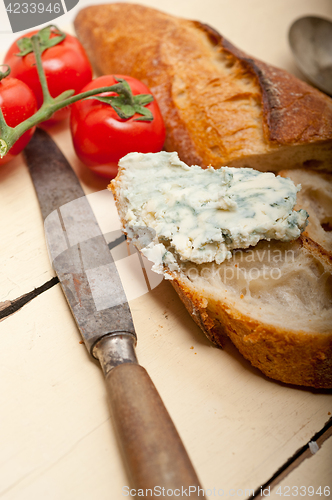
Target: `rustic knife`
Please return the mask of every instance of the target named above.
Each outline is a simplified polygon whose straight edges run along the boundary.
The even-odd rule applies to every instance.
[[[85,344],[90,354],[99,360],[104,373],[111,406],[112,416],[127,470],[133,487],[144,491],[158,487],[173,491],[176,498],[182,491],[190,492],[190,498],[198,498],[200,488],[198,479],[183,444],[157,391],[145,369],[139,365],[135,354],[136,336],[131,314],[123,287],[109,248],[87,199],[73,170],[55,143],[45,131],[38,129],[24,152],[45,222],[45,230],[51,261]]]

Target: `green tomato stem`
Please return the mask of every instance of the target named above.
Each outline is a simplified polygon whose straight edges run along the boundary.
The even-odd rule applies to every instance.
[[[55,99],[51,97],[49,102],[44,102],[40,109],[32,116],[13,128],[9,127],[6,123],[1,110],[0,111],[0,127],[1,131],[0,138],[0,159],[4,156],[18,139],[20,137],[28,130],[51,117],[55,112],[80,100],[101,93],[112,91],[112,87],[108,86],[95,89],[78,94],[64,99],[60,101],[58,101],[59,96]],[[73,91],[67,91],[63,94],[67,94]]]
[[[55,112],[80,100],[104,92],[110,92],[113,90],[112,86],[98,88],[80,94],[74,95],[75,90],[67,90],[55,98],[50,95],[44,70],[42,64],[41,55],[40,38],[37,33],[31,37],[33,49],[35,55],[37,70],[43,93],[43,104],[36,113],[15,127],[8,126],[5,119],[2,111],[0,107],[0,158],[4,157],[19,138],[27,131],[42,122],[50,118]]]
[[[1,158],[6,154],[7,150],[7,143],[2,139],[0,139],[0,158]]]
[[[1,64],[0,67],[0,81],[8,76],[9,76],[11,70],[9,66],[6,64]],[[3,71],[2,68],[7,68],[7,69]]]
[[[32,47],[33,45],[33,51],[35,55],[36,63],[37,70],[42,89],[43,95],[43,103],[52,103],[52,98],[49,91],[44,70],[42,64],[40,43],[38,34],[31,36]]]

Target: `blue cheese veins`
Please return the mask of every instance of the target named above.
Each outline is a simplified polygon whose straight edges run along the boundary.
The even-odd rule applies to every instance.
[[[143,252],[158,265],[167,264],[171,270],[177,268],[176,259],[200,264],[214,261],[218,264],[231,257],[232,249],[243,249],[255,245],[261,240],[277,239],[285,242],[297,238],[306,226],[308,214],[305,210],[293,211],[299,186],[295,186],[291,180],[269,173],[264,173],[248,168],[211,168],[203,169],[197,166],[188,166],[178,158],[177,153],[160,152],[147,154],[131,153],[120,160],[121,182],[120,203],[127,208],[124,216],[127,226],[135,231],[135,227],[145,226],[153,229],[156,235],[155,240]]]

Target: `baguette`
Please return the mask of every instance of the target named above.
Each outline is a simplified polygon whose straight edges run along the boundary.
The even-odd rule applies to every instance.
[[[173,251],[177,266],[164,260],[162,264],[162,272],[168,278],[194,320],[212,342],[219,346],[223,345],[226,335],[230,338],[242,355],[269,377],[286,383],[321,388],[332,388],[332,254],[320,244],[325,242],[324,237],[315,242],[309,235],[313,235],[309,222],[306,232],[296,239],[288,242],[274,241],[260,241],[256,246],[234,251],[232,257],[219,264],[215,262],[198,263],[182,259]],[[138,249],[142,251],[142,245],[132,225],[132,213],[136,214],[142,227],[147,226],[129,199],[128,192],[131,188],[125,175],[126,163],[120,160],[118,176],[110,184],[115,197],[117,208],[125,231]],[[324,175],[316,193],[315,204],[311,203],[308,189],[303,190],[302,199],[307,204],[309,215],[315,221],[325,220],[324,215],[327,193],[331,190],[332,176]],[[155,217],[153,207],[149,205],[149,217]],[[304,172],[305,175],[317,177],[321,174]],[[154,241],[155,249],[160,241]],[[296,175],[303,175],[299,170]],[[202,185],[197,185],[198,191]]]
[[[166,151],[177,151],[181,160],[190,165],[209,166],[250,167],[263,171],[278,171],[282,168],[286,169],[303,168],[331,171],[332,157],[332,99],[286,72],[251,57],[235,47],[212,28],[199,22],[178,18],[145,6],[123,3],[113,3],[87,7],[79,12],[74,23],[78,35],[98,73],[131,75],[145,82],[156,97],[162,112],[167,132],[165,147]]]

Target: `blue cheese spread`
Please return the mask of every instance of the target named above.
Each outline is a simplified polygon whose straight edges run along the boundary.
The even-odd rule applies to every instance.
[[[263,173],[250,168],[211,168],[203,169],[198,166],[189,166],[179,160],[177,153],[160,152],[147,154],[131,153],[120,160],[121,181],[120,204],[125,207],[124,219],[130,231],[143,226],[153,229],[155,236],[154,240],[141,251],[158,265],[166,264],[172,270],[177,268],[176,259],[200,264],[215,261],[218,265],[231,256],[232,249],[244,249],[255,245],[262,239],[268,240],[275,239],[286,242],[297,238],[306,226],[308,214],[305,210],[293,211],[296,200],[296,194],[300,187],[295,185],[290,179],[276,176],[272,173]]]

